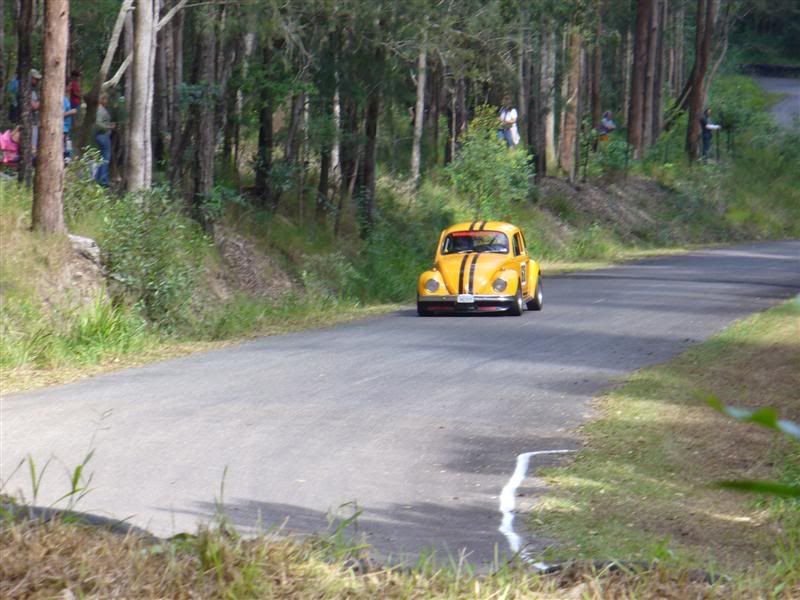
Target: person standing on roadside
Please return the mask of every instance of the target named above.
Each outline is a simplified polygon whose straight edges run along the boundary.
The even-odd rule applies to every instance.
[[[70,83],[67,82],[63,101],[64,119],[63,127],[64,139],[64,156],[65,160],[70,159],[72,154],[72,144],[70,135],[75,115],[77,114],[78,109],[72,106],[70,98]]]
[[[15,76],[7,83],[5,91],[9,108],[8,111],[8,119],[11,125],[15,125],[19,123],[21,119],[21,111],[19,93],[19,78]]]
[[[707,160],[711,145],[712,142],[713,132],[720,129],[720,125],[713,123],[711,119],[711,108],[706,108],[700,120],[702,131],[702,159]]]
[[[42,79],[42,74],[36,69],[31,69],[30,73],[31,91],[31,112],[32,134],[32,146],[35,152],[38,147],[39,129],[39,121],[40,101],[38,91],[38,87]]]
[[[78,70],[71,70],[70,79],[67,89],[71,108],[76,109],[76,115],[79,110],[82,102],[82,97],[80,83],[81,72]]]
[[[509,148],[515,147],[519,143],[520,139],[517,123],[518,117],[517,109],[513,108],[510,95],[504,95],[499,115],[500,121],[500,127],[498,130],[498,139],[504,140]]]
[[[117,125],[111,121],[111,117],[107,107],[109,98],[107,94],[102,93],[99,98],[95,123],[95,140],[101,152],[102,161],[95,175],[95,181],[100,185],[107,188],[109,184],[109,171],[111,159],[111,153],[112,147],[111,134]]]

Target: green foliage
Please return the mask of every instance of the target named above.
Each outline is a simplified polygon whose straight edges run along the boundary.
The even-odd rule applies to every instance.
[[[716,396],[708,396],[705,401],[714,409],[737,420],[742,423],[753,423],[783,433],[800,443],[800,425],[785,419],[780,419],[777,411],[769,406],[755,410],[744,409],[724,405]],[[721,487],[745,492],[766,494],[768,495],[800,499],[800,484],[786,484],[778,481],[734,480],[719,482]]]
[[[57,312],[50,312],[30,299],[24,301],[14,307],[4,307],[2,314],[0,349],[0,366],[11,368],[29,365],[44,368],[78,364],[82,365],[93,364],[103,359],[141,351],[154,339],[141,315],[123,306],[114,304],[104,296],[99,296],[90,304],[76,310],[68,308]]]
[[[249,207],[249,201],[244,197],[231,188],[221,185],[215,185],[210,194],[204,198],[200,208],[203,218],[208,223],[214,223],[222,221],[231,206],[236,206],[244,208]]]
[[[739,75],[728,75],[730,76],[719,77],[715,80],[709,95],[709,105],[713,111],[714,119],[722,126],[724,131],[735,130],[740,130],[753,124],[755,119],[767,110],[769,103],[768,95],[752,78]]]
[[[603,177],[616,178],[624,172],[632,155],[632,150],[629,144],[623,139],[613,137],[608,142],[598,142],[597,151],[589,154],[587,171],[589,177]]]
[[[197,224],[183,216],[175,203],[164,190],[155,189],[150,191],[123,197],[107,207],[103,230],[98,240],[103,253],[103,259],[111,278],[122,285],[126,294],[142,309],[142,313],[152,322],[169,329],[185,324],[191,317],[189,301],[195,289],[208,244]]]
[[[81,156],[70,163],[65,170],[64,191],[63,201],[65,221],[71,227],[82,221],[95,219],[109,206],[112,200],[106,188],[97,185],[91,176],[92,166],[101,162],[100,152],[95,148],[87,148]]]
[[[592,223],[589,227],[582,230],[577,233],[573,241],[571,249],[572,258],[580,260],[611,258],[615,253],[617,247],[611,236],[610,232],[606,230],[597,223]]]
[[[497,219],[507,219],[513,203],[525,200],[529,196],[533,172],[530,163],[530,156],[523,150],[518,148],[509,150],[504,143],[497,138],[498,120],[493,107],[484,105],[478,108],[469,130],[464,136],[462,146],[448,171],[453,185],[457,192],[471,203],[474,218]]]

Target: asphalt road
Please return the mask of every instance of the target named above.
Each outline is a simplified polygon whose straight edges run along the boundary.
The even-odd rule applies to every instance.
[[[777,123],[782,127],[786,129],[790,128],[796,120],[800,119],[800,79],[765,77],[756,77],[755,79],[767,92],[783,94],[785,96],[770,109]]]
[[[327,329],[261,339],[239,346],[105,375],[66,386],[4,397],[2,408],[1,472],[8,492],[20,489],[31,499],[28,471],[12,469],[30,453],[40,467],[52,456],[37,503],[46,505],[69,489],[67,473],[93,447],[91,491],[78,507],[87,512],[127,520],[163,536],[190,529],[213,516],[224,473],[224,506],[233,522],[244,528],[282,526],[285,531],[306,532],[326,529],[330,514],[348,515],[355,502],[362,512],[356,526],[381,553],[404,558],[431,547],[454,555],[462,548],[479,564],[508,549],[508,539],[499,533],[501,490],[509,483],[521,452],[578,448],[573,429],[591,415],[589,400],[629,371],[668,359],[747,314],[764,309],[800,293],[800,240],[704,251],[676,257],[654,259],[610,269],[545,279],[545,310],[517,318],[489,316],[417,318],[412,310]],[[507,488],[506,500],[521,501],[536,494],[540,484],[523,471],[517,474],[520,488]],[[559,455],[532,456],[531,470],[561,459]],[[524,537],[535,551],[547,541]],[[517,521],[514,533],[525,536],[524,527]]]

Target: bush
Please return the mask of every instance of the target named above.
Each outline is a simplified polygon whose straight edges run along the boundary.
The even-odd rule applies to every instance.
[[[508,149],[503,141],[497,139],[497,117],[493,108],[485,105],[478,108],[475,117],[471,123],[469,132],[464,135],[462,147],[448,170],[453,185],[458,193],[469,200],[472,205],[474,218],[497,219],[508,219],[512,203],[522,201],[529,196],[533,171],[530,165],[530,156],[522,149]]]
[[[98,239],[110,277],[123,286],[125,292],[141,309],[144,316],[152,322],[169,329],[185,324],[190,318],[188,303],[195,289],[208,242],[200,230],[199,225],[182,215],[172,199],[162,190],[157,189],[124,197],[108,206],[104,220],[104,227]]]

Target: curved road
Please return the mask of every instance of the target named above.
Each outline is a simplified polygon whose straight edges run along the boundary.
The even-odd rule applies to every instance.
[[[767,92],[780,94],[784,97],[780,100],[770,109],[777,123],[784,129],[790,129],[800,118],[800,79],[768,77],[754,77],[755,81]]]
[[[47,504],[68,490],[67,470],[79,464],[90,445],[96,452],[87,470],[94,473],[91,492],[79,505],[80,510],[130,521],[162,536],[191,529],[213,514],[225,470],[224,503],[231,520],[243,528],[284,526],[285,531],[307,532],[325,529],[330,514],[348,515],[354,501],[362,511],[357,527],[381,554],[407,558],[430,546],[454,554],[464,548],[476,564],[492,560],[496,547],[506,552],[508,540],[499,533],[501,492],[513,475],[519,453],[576,448],[580,442],[572,430],[591,415],[589,400],[629,371],[665,360],[747,314],[767,308],[800,292],[800,240],[697,252],[683,256],[648,260],[615,268],[545,279],[545,311],[516,318],[487,316],[419,318],[410,310],[334,328],[261,339],[235,347],[105,375],[70,385],[3,398],[1,464],[7,492],[19,489],[31,496],[27,471],[12,469],[29,453],[40,466],[54,456],[37,503]],[[505,501],[536,493],[535,480],[525,479],[524,468],[516,473],[520,489],[507,488]],[[561,459],[558,454],[533,457],[532,469]],[[527,539],[535,550],[546,541]]]

